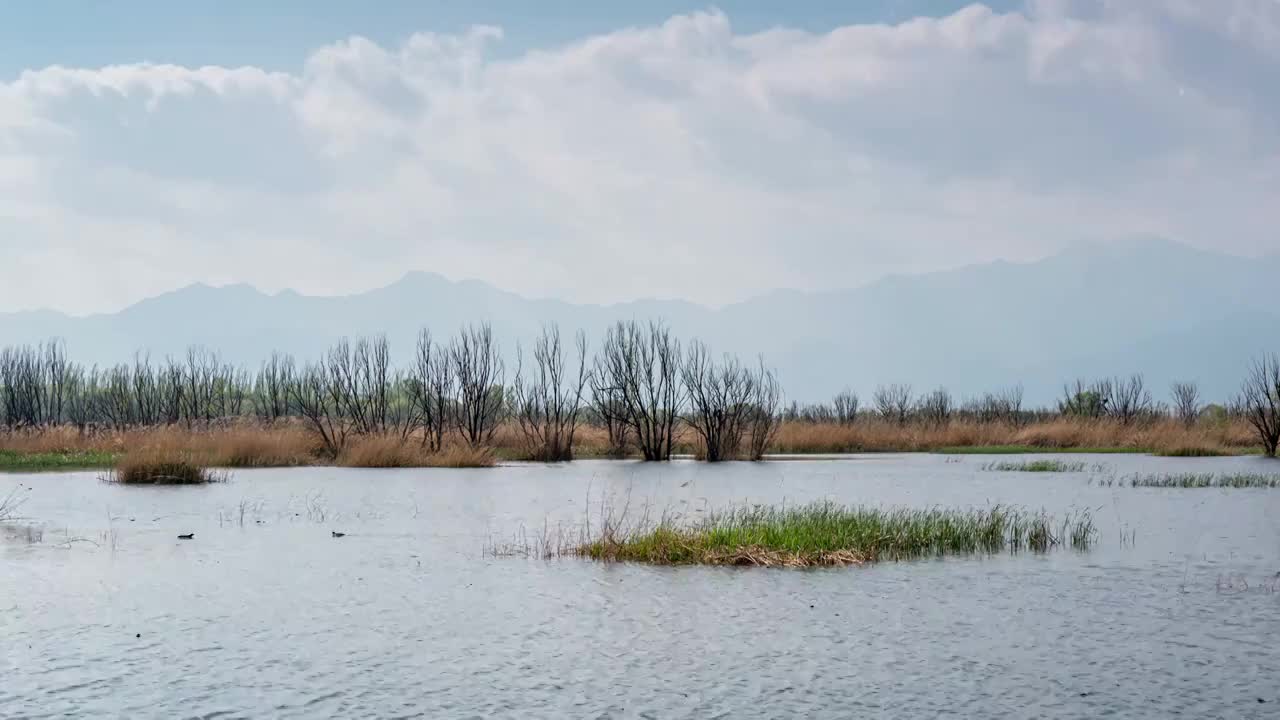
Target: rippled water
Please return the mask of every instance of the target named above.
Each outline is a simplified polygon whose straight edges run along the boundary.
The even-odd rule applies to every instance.
[[[520,465],[488,470],[368,471],[312,468],[237,472],[228,484],[194,488],[124,488],[100,483],[92,473],[0,476],[0,497],[17,487],[27,521],[0,529],[0,717],[242,717],[922,717],[951,712],[966,716],[1276,717],[1280,710],[1280,490],[1117,488],[1089,484],[1090,474],[1025,474],[982,471],[987,458],[916,455],[723,465],[580,462],[562,466]],[[575,525],[602,499],[688,514],[733,502],[798,502],[820,498],[875,505],[964,506],[1010,503],[1055,511],[1091,507],[1100,525],[1100,540],[1092,552],[963,558],[808,571],[717,568],[666,568],[488,557],[485,545],[551,524]],[[1103,475],[1140,471],[1280,472],[1280,466],[1255,457],[1183,460],[1125,456],[1074,457]]]

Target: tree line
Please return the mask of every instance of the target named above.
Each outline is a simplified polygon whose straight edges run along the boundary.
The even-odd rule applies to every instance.
[[[439,451],[450,437],[474,447],[489,446],[500,423],[511,422],[535,459],[554,461],[571,459],[575,433],[584,422],[603,426],[615,453],[637,452],[648,461],[671,458],[679,426],[687,427],[702,440],[707,460],[760,459],[779,425],[782,390],[774,372],[762,363],[746,364],[727,354],[717,358],[698,339],[682,344],[663,323],[631,321],[610,326],[593,356],[581,331],[566,345],[557,326],[544,326],[528,354],[517,345],[514,368],[509,368],[489,324],[470,325],[444,341],[423,330],[417,337],[411,362],[395,368],[386,336],[341,340],[316,360],[299,365],[292,356],[274,352],[254,373],[221,360],[216,352],[200,347],[190,348],[184,357],[155,362],[139,353],[132,362],[102,367],[71,362],[61,341],[0,350],[0,410],[5,429],[14,430],[70,425],[82,431],[173,425],[194,429],[251,417],[265,423],[296,419],[315,433],[327,454],[337,455],[354,436],[392,435]]]
[[[782,407],[782,390],[775,374],[761,360],[748,364],[731,355],[716,356],[698,339],[682,344],[663,323],[630,321],[610,326],[593,355],[582,332],[565,344],[557,326],[544,326],[528,355],[517,345],[515,368],[509,368],[488,324],[468,326],[444,341],[424,330],[418,335],[411,362],[394,368],[385,336],[339,341],[317,360],[299,366],[292,356],[275,352],[254,373],[221,360],[216,352],[197,346],[157,364],[141,353],[131,362],[101,368],[70,362],[61,341],[0,350],[0,413],[8,430],[70,425],[83,431],[165,425],[195,428],[252,416],[267,424],[293,417],[313,429],[327,453],[336,454],[356,435],[391,434],[438,451],[450,436],[477,448],[490,444],[500,423],[514,424],[533,458],[550,461],[570,459],[577,428],[587,423],[604,429],[613,453],[638,452],[646,461],[670,458],[680,426],[696,434],[708,460],[762,457],[782,421],[852,424],[870,416],[894,423],[946,424],[954,419],[1018,425],[1058,418],[1107,419],[1125,425],[1172,417],[1192,426],[1208,410],[1243,419],[1257,432],[1265,453],[1274,456],[1280,443],[1280,360],[1272,354],[1254,360],[1238,395],[1223,406],[1205,405],[1195,382],[1173,382],[1167,403],[1156,401],[1142,374],[1068,383],[1054,408],[1024,408],[1022,387],[1014,386],[959,402],[943,387],[917,395],[908,384],[878,385],[865,408],[856,392],[845,389],[827,403]]]

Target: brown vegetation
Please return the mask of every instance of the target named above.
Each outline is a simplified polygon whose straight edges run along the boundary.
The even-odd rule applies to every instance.
[[[353,467],[491,467],[498,457],[513,460],[541,459],[516,422],[506,422],[496,427],[490,448],[474,448],[456,436],[447,436],[438,452],[416,435],[403,438],[396,432],[351,437],[337,456],[331,458],[316,437],[299,423],[281,422],[262,425],[247,423],[203,430],[174,426],[136,430],[81,433],[71,426],[0,434],[0,450],[26,454],[59,453],[101,453],[119,457],[178,454],[201,466],[230,468],[273,467],[330,464]],[[944,423],[863,417],[854,422],[783,421],[766,450],[771,453],[794,454],[872,452],[923,452],[956,449],[997,452],[1013,449],[1038,450],[1092,450],[1150,452],[1167,455],[1202,456],[1246,453],[1257,449],[1256,433],[1245,419],[1201,420],[1191,425],[1172,417],[1128,424],[1112,419],[1060,418],[1024,424],[989,422],[954,418]],[[574,434],[573,457],[616,457],[616,450],[606,428],[583,424]],[[701,457],[705,451],[700,436],[682,424],[673,431],[673,452]]]
[[[1238,454],[1256,448],[1256,439],[1248,425],[1241,420],[1205,421],[1189,426],[1176,419],[1159,419],[1144,423],[1125,423],[1119,420],[1060,418],[1028,424],[988,423],[965,419],[954,419],[944,424],[917,422],[901,424],[896,420],[868,419],[852,423],[784,422],[772,446],[773,453],[908,452],[934,451],[952,448],[994,448],[1021,447],[1046,450],[1102,449],[1187,455],[1198,454]]]
[[[166,450],[147,450],[126,454],[103,479],[109,482],[124,484],[170,485],[193,485],[225,481],[228,477],[225,471],[212,470],[196,462],[189,453]]]

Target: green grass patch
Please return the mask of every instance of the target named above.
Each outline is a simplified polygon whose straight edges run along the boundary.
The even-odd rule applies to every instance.
[[[1097,536],[1091,514],[1086,510],[1058,520],[1047,514],[1000,506],[977,510],[923,510],[871,508],[822,502],[790,508],[758,506],[717,512],[690,524],[666,519],[653,526],[623,530],[618,523],[606,522],[597,535],[555,552],[600,560],[671,565],[705,564],[797,567],[843,565],[926,557],[1023,551],[1043,552],[1062,545],[1086,550]]]
[[[1067,461],[1056,459],[1041,459],[1039,460],[1017,461],[1001,461],[988,463],[982,466],[982,470],[998,472],[1082,472],[1086,470],[1086,463],[1075,461]],[[1090,467],[1095,472],[1100,471],[1101,466],[1095,465]]]
[[[0,471],[9,472],[27,472],[106,468],[114,465],[120,457],[116,454],[103,452],[85,452],[75,451],[67,452],[25,453],[9,450],[0,450]]]
[[[1093,482],[1104,487],[1162,488],[1193,489],[1204,488],[1280,488],[1280,474],[1244,473],[1228,473],[1224,474],[1204,473],[1164,473],[1126,476],[1098,479]]]
[[[938,448],[932,452],[939,454],[966,455],[1044,454],[1150,454],[1153,450],[1146,448],[1120,447],[1069,447],[1065,448],[1022,445],[994,445],[990,446],[950,446]]]
[[[1233,454],[1229,452],[1215,448],[1201,447],[1181,447],[1172,449],[1156,451],[1155,455],[1167,457],[1216,457],[1227,456]]]

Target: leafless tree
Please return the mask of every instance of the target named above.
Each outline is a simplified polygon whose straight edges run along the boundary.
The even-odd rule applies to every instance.
[[[659,322],[650,322],[646,327],[633,321],[626,323],[621,322],[608,330],[596,360],[601,384],[606,393],[615,394],[622,406],[626,421],[645,460],[659,461],[670,459],[674,440],[674,426],[683,404],[683,394],[679,381],[680,347],[667,328]]]
[[[844,426],[856,422],[860,402],[858,394],[847,388],[835,396],[832,403],[833,415],[836,421]]]
[[[255,415],[263,422],[272,423],[287,417],[290,413],[289,389],[294,380],[295,366],[294,359],[290,355],[273,352],[269,360],[263,363],[253,383],[253,403]]]
[[[710,462],[732,459],[738,455],[756,394],[755,378],[752,372],[742,367],[736,358],[726,355],[721,363],[716,363],[703,343],[695,340],[689,346],[681,371],[686,396],[688,401],[683,419],[702,439],[705,450],[705,459]]]
[[[917,410],[920,418],[929,423],[936,425],[944,425],[950,420],[953,410],[953,403],[950,393],[944,388],[940,387],[921,397]]]
[[[52,340],[38,347],[26,346],[5,348],[0,354],[0,406],[5,424],[10,427],[42,427],[59,423],[63,420],[68,378],[71,368],[61,342]]]
[[[199,346],[188,347],[185,365],[183,369],[182,413],[188,427],[192,427],[196,424],[209,424],[219,413],[219,392],[218,381],[221,368],[221,363],[217,354],[209,349]]]
[[[884,419],[894,421],[900,424],[905,424],[909,416],[912,404],[912,390],[910,385],[894,384],[888,386],[882,385],[876,388],[873,398],[877,411]]]
[[[534,366],[526,377],[522,349],[517,350],[518,363],[511,396],[514,416],[533,459],[550,462],[572,460],[574,437],[578,427],[583,395],[588,379],[585,334],[578,332],[575,343],[576,368],[570,365],[557,326],[544,327],[535,344],[533,354]]]
[[[455,404],[455,422],[463,438],[474,448],[490,443],[500,418],[504,403],[503,388],[504,365],[490,326],[486,323],[478,326],[468,326],[459,332],[449,349],[450,362],[457,382]]]
[[[1113,382],[1105,379],[1086,385],[1084,381],[1077,379],[1073,385],[1064,385],[1064,398],[1059,404],[1059,411],[1064,415],[1086,418],[1099,418],[1110,414],[1113,403]]]
[[[610,455],[621,456],[626,455],[630,434],[629,414],[623,389],[619,386],[614,385],[612,376],[608,373],[604,355],[600,353],[595,356],[592,371],[589,375],[591,394],[590,410],[594,420],[600,424],[606,432]]]
[[[330,376],[327,363],[322,362],[306,366],[289,385],[289,393],[291,404],[321,439],[325,452],[331,457],[336,457],[345,447],[349,432],[349,426],[343,414],[335,390],[337,384]]]
[[[452,423],[450,411],[454,390],[453,375],[447,348],[434,343],[430,331],[424,328],[419,333],[416,347],[414,365],[411,371],[410,397],[417,410],[417,416],[422,429],[422,443],[435,452],[442,448],[446,430]]]
[[[1153,407],[1153,402],[1150,392],[1146,389],[1144,379],[1141,374],[1133,374],[1127,379],[1117,378],[1110,383],[1112,390],[1111,401],[1108,407],[1108,413],[1123,424],[1130,424],[1137,420],[1151,417]]]
[[[755,392],[751,404],[751,411],[748,416],[748,454],[750,460],[758,461],[763,459],[766,451],[780,428],[780,419],[779,407],[782,400],[782,389],[773,370],[766,369],[761,358],[753,382]]]
[[[1280,356],[1271,354],[1261,356],[1253,361],[1239,395],[1233,404],[1233,410],[1244,416],[1257,433],[1266,456],[1275,458],[1280,440]]]
[[[1200,412],[1200,398],[1198,386],[1193,382],[1174,382],[1171,386],[1171,393],[1175,415],[1188,427],[1195,424]]]

